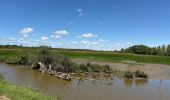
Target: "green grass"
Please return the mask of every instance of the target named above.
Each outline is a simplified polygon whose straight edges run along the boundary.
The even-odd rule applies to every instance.
[[[37,91],[33,90],[29,88],[18,86],[15,85],[7,82],[5,81],[1,78],[0,81],[0,96],[5,96],[9,98],[11,99],[9,100],[57,100],[57,98],[50,97],[42,95],[42,94]]]
[[[166,64],[170,65],[170,57],[168,56],[161,56],[143,55],[129,54],[125,54],[109,52],[90,51],[88,51],[73,50],[69,50],[61,49],[63,50],[58,49],[55,49],[51,50],[53,54],[62,54],[68,57],[75,59],[88,59],[90,61],[108,62],[116,62],[129,61],[133,61],[141,63],[147,63],[162,64]],[[29,53],[33,55],[37,53],[38,53],[38,49],[33,49],[27,48],[29,49],[21,48],[19,49],[0,49],[0,60],[7,60],[7,62],[15,62],[17,56],[19,56],[26,53]]]
[[[83,51],[79,52],[72,52],[66,51],[68,52],[60,52],[71,58],[82,59],[89,59],[91,61],[107,62],[116,62],[129,61],[133,61],[141,63],[148,63],[163,64],[170,64],[170,57],[164,56],[160,56],[144,55],[128,54],[115,53],[111,52],[93,52],[89,51],[87,52]]]

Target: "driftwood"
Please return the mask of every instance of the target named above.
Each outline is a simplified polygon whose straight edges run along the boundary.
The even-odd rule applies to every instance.
[[[62,73],[58,73],[53,76],[55,76],[59,78],[60,79],[71,81],[72,78],[71,77],[69,74]]]
[[[43,63],[39,62],[38,63],[40,66],[39,71],[43,73],[48,73],[46,74],[52,75],[60,79],[67,80],[67,81],[71,81],[72,77],[68,74],[60,72],[57,72],[51,69],[51,65],[50,64],[48,69]]]

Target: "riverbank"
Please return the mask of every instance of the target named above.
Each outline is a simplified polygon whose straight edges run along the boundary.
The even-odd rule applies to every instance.
[[[139,100],[145,100],[149,99],[156,100],[161,100],[160,96],[165,99],[161,99],[163,100],[168,100],[169,96],[170,88],[169,80],[162,80],[161,87],[162,88],[157,88],[160,86],[160,80],[154,80],[150,79],[144,80],[135,80],[130,79],[130,80],[114,78],[114,80],[110,80],[110,79],[107,80],[103,79],[91,80],[87,80],[79,82],[78,80],[66,81],[53,76],[47,74],[43,74],[36,70],[32,70],[28,68],[21,66],[2,63],[0,65],[0,73],[4,74],[4,79],[9,82],[21,86],[32,87],[30,88],[38,90],[42,93],[48,96],[58,96],[63,100],[126,100],[124,99],[131,100],[136,100],[137,97],[138,99]],[[162,95],[158,95],[159,91],[159,89],[161,89],[161,94],[164,94]],[[9,97],[5,95],[5,96],[9,98]]]
[[[87,51],[65,50],[66,49],[61,50],[57,49],[52,49],[48,48],[47,51],[50,52],[46,54],[52,54],[50,55],[41,55],[40,59],[37,60],[45,59],[50,64],[44,63],[47,64],[46,67],[49,67],[57,72],[67,72],[72,73],[72,72],[76,73],[97,72],[103,72],[110,73],[110,66],[113,70],[113,71],[117,70],[124,71],[129,71],[133,72],[137,70],[144,72],[152,79],[170,79],[170,73],[169,75],[170,70],[169,61],[170,61],[170,57],[164,56],[157,56],[143,55],[125,54],[110,52]],[[31,60],[34,58],[40,53],[38,48],[17,48],[15,49],[1,49],[0,52],[0,58],[2,62],[8,63],[12,63],[37,65],[31,62],[36,62],[36,60]],[[54,56],[58,54],[60,54],[63,56]],[[105,65],[109,65],[107,69]],[[88,62],[91,65],[87,65]],[[59,75],[63,77],[65,75]],[[76,63],[72,63],[72,61],[74,62]],[[167,64],[167,65],[163,65],[163,64]],[[81,64],[85,63],[84,64],[84,65]],[[23,55],[26,54],[28,55]]]
[[[123,61],[119,63],[105,62],[100,62],[94,61],[90,63],[94,64],[105,65],[106,65],[106,64],[110,66],[113,70],[114,72],[114,70],[125,71],[130,71],[135,72],[133,71],[139,70],[144,72],[148,75],[149,79],[153,79],[160,80],[160,79],[165,80],[170,80],[170,65],[160,64],[152,64],[144,63],[140,63],[129,61]],[[73,62],[80,64],[84,64],[90,61],[87,59],[72,59]]]
[[[11,83],[7,82],[1,78],[0,81],[0,100],[57,100],[57,98],[49,97],[50,96],[45,96],[37,91],[26,87],[17,86]]]

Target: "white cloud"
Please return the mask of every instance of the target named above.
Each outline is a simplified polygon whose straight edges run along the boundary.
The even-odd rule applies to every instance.
[[[58,30],[60,31],[55,31],[54,34],[59,35],[68,35],[70,33],[65,30]]]
[[[58,38],[63,38],[67,35],[70,35],[68,34],[70,33],[65,30],[61,30],[53,32],[54,35],[51,35],[50,38],[55,38],[60,39]]]
[[[42,41],[50,39],[49,38],[44,36],[42,37],[41,38]]]
[[[76,38],[83,38],[80,36],[76,36]]]
[[[23,37],[28,37],[28,34],[22,34]]]
[[[78,42],[70,42],[73,44],[78,44]]]
[[[6,38],[10,41],[16,41],[16,38]]]
[[[81,37],[89,38],[94,37],[99,37],[97,35],[90,33],[84,33],[86,34],[82,34]]]
[[[23,29],[20,31],[20,35],[21,33],[23,37],[27,37],[29,33],[33,32],[34,30],[35,29],[31,28],[28,27]]]
[[[94,42],[85,40],[81,40],[80,43],[86,45],[97,45],[98,43],[99,42]]]
[[[100,44],[97,42],[93,42],[90,44],[95,45]]]
[[[78,13],[79,15],[77,16],[84,16],[83,10],[80,8],[76,9],[75,9]]]
[[[83,44],[90,44],[90,41],[83,40],[79,41]]]
[[[107,42],[109,40],[100,39],[97,41],[102,42]]]
[[[83,9],[80,8],[76,9],[78,12],[82,12],[82,10]]]
[[[51,35],[50,38],[58,38],[58,39],[63,37],[59,35]]]
[[[119,50],[123,48],[126,48],[132,45],[132,43],[130,42],[116,42],[113,46],[114,51],[115,50]]]

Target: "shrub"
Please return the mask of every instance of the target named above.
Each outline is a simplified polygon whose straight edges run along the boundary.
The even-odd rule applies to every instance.
[[[103,72],[108,73],[109,73],[113,72],[111,67],[109,65],[105,65],[101,67],[103,67]]]
[[[92,72],[101,72],[102,70],[102,66],[98,64],[91,64],[91,68],[90,66]]]
[[[138,70],[137,70],[134,72],[135,76],[135,77],[140,78],[148,78],[148,75],[143,72],[142,72]]]
[[[47,65],[52,64],[53,64],[53,63],[55,60],[54,56],[50,53],[50,51],[48,47],[43,46],[43,48],[42,46],[39,52],[39,54],[37,58],[37,61],[41,62]]]
[[[20,65],[29,65],[30,64],[29,59],[29,58],[28,54],[25,54],[20,56],[19,55],[17,63]]]
[[[88,66],[84,64],[80,64],[80,70],[84,72],[89,72],[89,70]]]
[[[125,71],[124,73],[124,77],[128,79],[133,79],[133,73],[129,71]]]
[[[91,66],[91,63],[89,62],[88,61],[86,65],[89,67]]]

